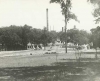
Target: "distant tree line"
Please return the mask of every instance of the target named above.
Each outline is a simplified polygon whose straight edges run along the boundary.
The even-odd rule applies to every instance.
[[[67,30],[67,35],[66,33],[67,37],[67,41],[69,44],[69,42],[80,45],[87,44],[91,41],[90,40],[91,34],[87,32],[84,30],[80,30],[76,28],[72,28],[72,29]],[[63,43],[65,40],[65,32],[59,32],[59,34],[58,34],[60,38],[60,39]]]
[[[18,26],[12,25],[8,27],[4,27],[0,28],[0,41],[1,49],[5,48],[7,50],[25,50],[27,49],[27,45],[29,42],[33,44],[40,44],[40,43],[44,45],[47,45],[47,43],[53,42],[55,41],[57,36],[55,35],[58,34],[54,31],[52,31],[48,32],[45,28],[43,30],[39,29],[33,28],[32,27],[27,25],[22,26]]]
[[[91,38],[90,39],[92,43],[93,41],[93,45],[96,50],[98,46],[100,49],[100,26],[96,26],[98,27],[91,29]]]
[[[0,46],[1,49],[5,48],[7,50],[25,50],[27,49],[27,45],[30,41],[31,44],[43,44],[45,46],[49,43],[56,43],[54,42],[58,39],[56,38],[59,38],[63,44],[65,40],[65,35],[67,35],[67,40],[68,44],[70,42],[76,44],[82,45],[84,44],[88,44],[92,42],[93,42],[93,46],[94,48],[99,47],[100,47],[100,27],[98,26],[97,28],[91,29],[91,33],[89,33],[84,30],[80,30],[76,28],[74,28],[67,30],[67,34],[64,33],[66,32],[59,31],[61,32],[51,31],[47,31],[46,28],[42,29],[31,28],[33,27],[26,25],[22,26],[18,26],[12,25],[8,27],[4,27],[0,28],[0,44],[1,48]]]

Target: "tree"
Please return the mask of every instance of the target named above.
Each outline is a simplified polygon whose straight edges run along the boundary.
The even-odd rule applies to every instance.
[[[8,51],[9,50],[16,50],[16,45],[18,45],[21,41],[20,37],[15,33],[13,33],[9,30],[5,31],[7,32],[4,31],[2,35],[2,42],[3,40],[2,44],[6,44],[5,45]]]
[[[95,6],[98,6],[96,7],[95,8],[93,12],[93,16],[97,19],[95,19],[96,23],[99,23],[100,21],[100,0],[87,0]]]
[[[62,32],[60,35],[60,39],[62,43],[64,43],[66,35],[65,32]]]
[[[49,35],[51,39],[51,42],[54,44],[57,39],[57,34],[59,34],[55,31],[51,31],[50,30]]]
[[[100,40],[99,42],[100,38],[100,27],[99,26],[96,28],[91,29],[92,35],[92,39],[94,49],[95,48],[100,47]]]
[[[27,49],[28,39],[28,33],[30,33],[30,29],[33,27],[26,25],[25,24],[22,28],[22,37],[21,35],[22,41],[23,49]]]
[[[98,26],[97,28],[91,29],[92,34],[92,38],[93,46],[94,47],[96,51],[95,58],[97,58],[97,48],[99,47],[100,49],[100,27]]]
[[[67,34],[69,38],[70,37],[69,43],[70,42],[71,42],[75,44],[83,45],[84,44],[88,44],[89,42],[89,38],[90,34],[83,30],[80,30],[73,28],[69,30],[68,30]]]
[[[31,29],[31,36],[28,37],[30,37],[30,41],[35,44],[40,44],[41,42],[41,38],[40,40],[42,33],[43,33],[41,29],[39,29],[33,28],[35,29]]]
[[[52,43],[50,42],[54,43],[57,37],[57,32],[53,31],[50,31],[50,32],[46,30],[42,29],[44,30],[33,28],[32,27],[27,25],[22,26],[18,26],[12,25],[8,27],[4,27],[0,28],[0,45],[2,45],[2,50],[3,48],[3,47],[8,50],[25,50],[27,49],[27,45],[30,41],[31,44],[41,44],[41,43],[45,45],[47,45],[47,43]]]
[[[60,4],[62,11],[63,16],[64,14],[65,20],[65,42],[66,54],[67,52],[67,33],[66,35],[67,29],[67,22],[71,19],[75,19],[77,22],[78,20],[75,14],[74,14],[70,11],[71,7],[71,0],[50,0],[50,3],[56,3]]]
[[[47,46],[47,43],[51,43],[52,42],[52,38],[50,34],[46,29],[45,27],[44,30],[41,32],[43,32],[40,39],[42,44],[45,46],[43,47]]]
[[[68,30],[67,31],[67,42],[71,42],[72,43],[81,45],[86,44],[88,44],[90,40],[89,40],[91,35],[89,34],[91,33],[88,33],[84,30],[78,30],[77,28],[73,28]],[[59,32],[59,37],[62,42],[64,42],[65,38],[65,32]]]
[[[12,25],[8,27],[4,27],[0,29],[0,42],[2,45],[3,46],[4,45],[7,50],[21,50],[24,49],[22,50],[26,49],[28,41],[28,33],[30,32],[31,26],[26,25],[22,26],[18,26]]]

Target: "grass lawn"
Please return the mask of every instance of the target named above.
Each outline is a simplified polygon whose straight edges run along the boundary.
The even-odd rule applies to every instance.
[[[18,67],[12,68],[14,67],[8,68],[0,68],[0,81],[99,81],[95,79],[98,79],[100,76],[100,62],[95,62],[95,61],[93,62],[61,62],[53,63],[53,64],[49,66],[45,66],[29,67]]]
[[[33,51],[31,51],[33,55],[30,55],[30,51],[21,52],[17,52],[17,54],[20,53],[20,54],[16,56],[17,55],[10,56],[0,57],[0,81],[98,81],[100,80],[99,76],[100,78],[100,57],[98,54],[98,59],[94,59],[95,55],[92,51],[91,53],[93,54],[88,53],[84,54],[85,52],[82,54],[80,60],[79,57],[76,59],[74,52],[69,52],[68,54],[64,54],[64,49],[58,48],[55,50],[60,53],[56,58],[56,54],[41,54],[41,52],[38,52],[40,53],[36,55],[35,53],[35,56]],[[24,53],[26,52],[27,54]],[[11,55],[13,54],[12,52]],[[36,54],[36,51],[35,52]],[[5,54],[6,56],[6,53]]]

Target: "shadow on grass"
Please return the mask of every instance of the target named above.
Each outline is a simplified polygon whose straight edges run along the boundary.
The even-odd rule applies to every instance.
[[[79,65],[79,62],[61,62],[57,63],[54,63],[54,64],[50,66],[46,66],[30,67],[24,67],[8,68],[0,68],[0,81],[86,81],[84,80],[89,79],[87,78],[91,76],[94,75],[90,73],[92,72],[93,74],[93,71],[95,75],[98,74],[99,76],[100,65],[99,65],[100,63],[98,62],[81,62]]]

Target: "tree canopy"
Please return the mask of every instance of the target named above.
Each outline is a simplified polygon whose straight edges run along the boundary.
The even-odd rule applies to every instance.
[[[95,18],[96,23],[99,23],[100,21],[100,0],[87,0],[94,5],[95,6],[96,6],[94,10],[93,15],[96,19]]]
[[[69,29],[67,32],[67,40],[68,42],[72,42],[72,43],[81,45],[86,44],[88,44],[90,42],[90,38],[91,34],[86,32],[85,30],[79,30],[75,28],[71,28],[73,29]],[[65,32],[59,32],[59,36],[61,41],[64,42],[65,38],[65,34],[66,36]]]
[[[50,0],[50,3],[56,3],[60,4],[62,11],[61,10],[62,14],[67,16],[67,21],[71,20],[69,19],[74,19],[74,20],[79,22],[79,20],[78,20],[76,15],[70,11],[72,6],[71,0]],[[67,12],[67,13],[66,14],[66,12]]]
[[[96,26],[98,27],[96,28],[91,29],[91,31],[92,35],[91,40],[93,43],[94,48],[100,47],[100,26]]]
[[[7,51],[8,50],[23,50],[27,49],[27,45],[30,41],[31,44],[41,44],[46,45],[47,43],[54,42],[55,41],[57,37],[56,38],[57,34],[55,31],[48,32],[46,29],[45,32],[43,28],[43,30],[39,29],[33,28],[32,27],[27,25],[22,26],[18,26],[12,25],[8,27],[4,27],[0,28],[0,44],[2,44],[2,47],[5,47]]]
[[[32,27],[28,25],[20,26],[19,26],[12,25],[8,27],[4,27],[0,28],[0,46],[2,43],[2,47],[6,48],[6,50],[23,50],[27,49],[27,45],[28,43],[35,44],[43,44],[45,46],[49,43],[56,43],[54,42],[58,39],[56,38],[61,38],[59,39],[63,42],[65,41],[65,37],[67,33],[67,41],[70,42],[74,43],[75,44],[80,44],[80,45],[84,44],[88,44],[89,42],[93,42],[95,38],[95,37],[99,37],[98,39],[98,43],[100,38],[99,36],[100,32],[99,29],[100,31],[100,27],[97,27],[97,29],[91,29],[92,35],[91,37],[91,34],[86,32],[87,31],[81,30],[79,30],[76,28],[69,29],[65,35],[65,32],[48,31],[44,28],[45,29],[40,29],[32,28]]]

